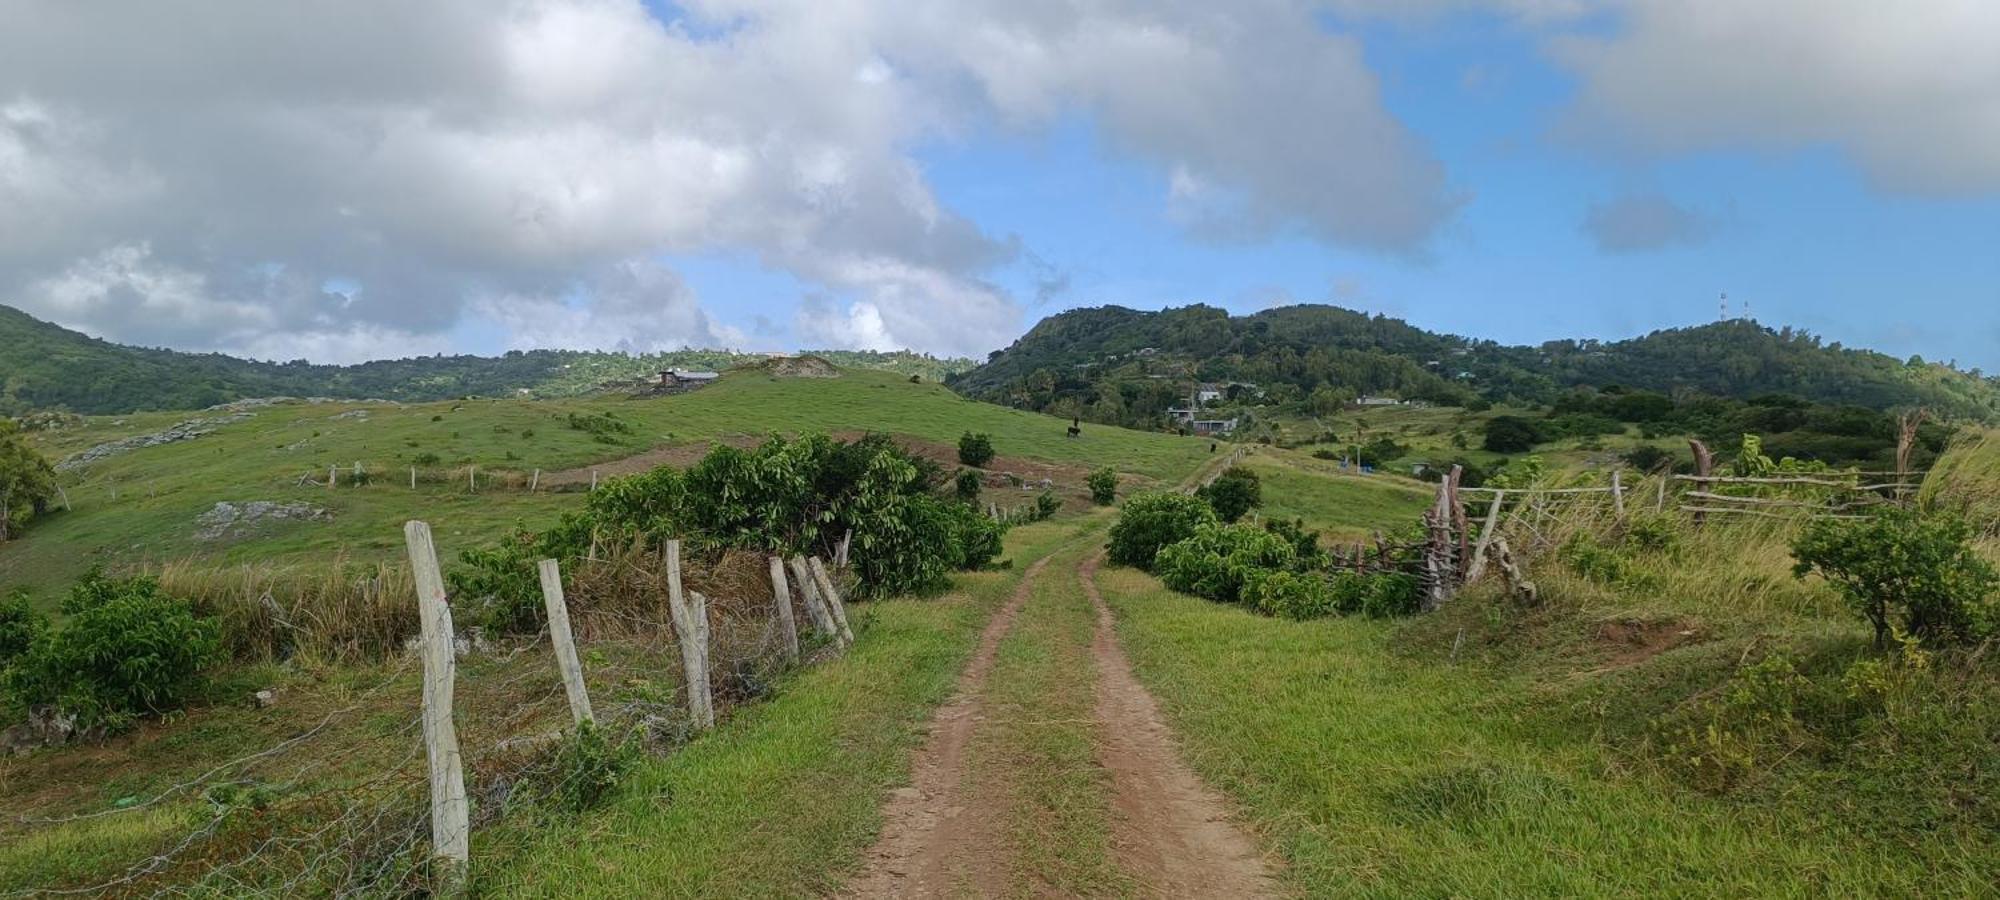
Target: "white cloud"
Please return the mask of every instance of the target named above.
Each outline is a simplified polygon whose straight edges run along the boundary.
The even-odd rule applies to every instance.
[[[992,127],[1041,128],[1071,114],[1091,117],[1118,152],[1197,179],[1229,198],[1230,227],[1249,235],[1296,227],[1329,241],[1401,251],[1418,247],[1455,206],[1440,166],[1382,106],[1357,42],[1322,29],[1308,0],[1202,3],[823,0],[693,0],[686,21],[663,25],[634,0],[328,0],[283,4],[230,0],[181,7],[0,1],[0,298],[119,339],[233,350],[297,347],[352,357],[376,334],[386,350],[437,342],[473,318],[510,330],[510,344],[589,340],[610,322],[641,346],[736,340],[682,287],[592,298],[616,272],[643,271],[663,256],[737,250],[834,294],[854,311],[828,338],[972,354],[1003,342],[1020,328],[1021,304],[991,284],[987,273],[1020,254],[1017,239],[991,235],[940,201],[912,156],[917,147]],[[319,290],[327,282],[359,284],[349,297]]]
[[[1572,126],[1582,133],[1607,134],[1646,151],[1666,153],[1744,146],[1783,150],[1832,145],[1849,154],[1874,180],[1891,189],[1930,194],[1988,193],[2000,190],[2000,4],[1979,0],[1907,0],[1891,3],[1833,0],[1629,0],[1622,25],[1605,36],[1565,36],[1554,43],[1556,58],[1579,74],[1583,88]]]

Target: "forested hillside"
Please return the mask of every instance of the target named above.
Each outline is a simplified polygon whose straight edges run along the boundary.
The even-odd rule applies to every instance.
[[[84,414],[110,414],[152,410],[196,409],[247,397],[299,396],[420,401],[472,396],[494,396],[526,390],[539,396],[570,396],[591,392],[607,381],[637,378],[666,367],[724,368],[764,356],[720,350],[694,350],[648,355],[551,350],[517,351],[494,357],[456,355],[377,361],[347,366],[252,361],[219,354],[197,354],[113,344],[39,320],[11,307],[0,306],[0,415],[16,415],[33,410],[64,410]],[[937,379],[971,365],[967,360],[944,360],[912,352],[810,351],[844,367],[882,369]]]
[[[1988,420],[2000,414],[2000,382],[1948,366],[1847,348],[1789,328],[1773,330],[1743,319],[1657,332],[1624,341],[1564,340],[1527,347],[1428,332],[1400,320],[1327,306],[1291,306],[1235,318],[1218,308],[1197,305],[1155,312],[1109,307],[1074,310],[1050,317],[982,366],[951,380],[955,387],[971,396],[1038,410],[1127,425],[1157,424],[1162,410],[1184,400],[1194,383],[1247,382],[1268,402],[1321,401],[1330,406],[1372,394],[1458,405],[1476,402],[1546,404],[1573,388],[1614,386],[1673,394],[1703,394],[1734,398],[1783,393],[1819,403],[1856,405],[1878,410],[1922,405],[1941,415]]]

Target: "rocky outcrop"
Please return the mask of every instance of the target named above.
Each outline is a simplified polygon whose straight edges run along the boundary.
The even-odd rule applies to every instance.
[[[326,508],[314,504],[299,502],[256,501],[236,502],[222,501],[196,519],[199,530],[196,535],[200,540],[213,541],[243,537],[270,523],[286,521],[325,521],[333,518]]]
[[[186,420],[160,432],[134,436],[99,444],[65,458],[53,467],[58,471],[69,471],[108,457],[133,450],[190,440],[209,434],[223,426],[247,420],[256,414],[248,412],[239,412],[231,415]]]

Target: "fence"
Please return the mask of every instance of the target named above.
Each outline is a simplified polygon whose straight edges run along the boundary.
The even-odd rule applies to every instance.
[[[575,774],[562,769],[559,739],[593,722],[646,735],[656,747],[669,747],[714,725],[721,712],[768,692],[777,671],[845,650],[855,640],[844,599],[845,538],[831,567],[815,556],[778,557],[734,551],[705,551],[690,561],[681,542],[606,548],[600,559],[578,562],[568,574],[555,559],[536,566],[547,627],[531,641],[496,650],[452,620],[472,607],[448,598],[428,525],[413,521],[404,528],[411,576],[401,589],[414,604],[419,633],[406,652],[375,669],[346,669],[368,684],[342,694],[319,716],[317,695],[277,700],[314,707],[297,732],[142,798],[76,816],[38,817],[10,814],[0,837],[62,846],[78,832],[124,816],[131,823],[199,819],[191,829],[174,833],[113,879],[32,891],[49,895],[188,892],[222,894],[454,893],[467,885],[472,831],[504,823],[509,809],[576,790]],[[413,700],[422,710],[410,719],[390,714]],[[97,802],[94,789],[78,784],[79,802]],[[594,691],[614,690],[608,707]]]

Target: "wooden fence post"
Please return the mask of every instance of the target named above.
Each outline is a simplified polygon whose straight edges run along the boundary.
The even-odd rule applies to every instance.
[[[839,636],[837,625],[832,618],[830,611],[825,607],[816,585],[806,565],[803,556],[795,555],[788,563],[793,579],[799,583],[800,591],[804,604],[816,630],[823,634],[831,636],[838,642]]]
[[[476,465],[468,465],[468,492],[476,492]]]
[[[595,491],[598,486],[598,473],[596,469],[592,469],[591,476],[590,490]]]
[[[429,772],[433,849],[440,865],[441,893],[456,894],[464,887],[469,857],[469,810],[464,786],[462,764],[452,712],[455,671],[454,642],[451,616],[430,530],[426,523],[412,520],[405,524],[406,542],[417,593],[423,643],[423,725]]]
[[[809,566],[831,611],[840,636],[844,643],[851,645],[855,640],[844,611],[844,604],[835,586],[819,558],[815,556],[809,559]]]
[[[836,569],[845,570],[849,564],[849,553],[854,530],[850,528],[845,531],[841,540],[837,546],[834,563]]]
[[[1487,554],[1489,545],[1493,538],[1505,499],[1506,494],[1505,490],[1497,490],[1494,494],[1478,540],[1472,552],[1472,557],[1465,580],[1467,584],[1475,583],[1482,575],[1487,564]]]
[[[714,718],[708,674],[707,646],[709,630],[707,620],[706,599],[696,592],[689,597],[683,595],[680,565],[680,540],[667,541],[668,598],[685,670],[690,712],[696,726],[705,729],[713,726]]]
[[[410,466],[410,488],[414,491],[417,487],[417,471],[415,466]]]
[[[1697,483],[1702,491],[1709,490],[1713,467],[1713,455],[1701,440],[1690,439],[1689,443],[1694,456]],[[1693,521],[1698,527],[1705,522],[1705,513],[1698,510],[1693,515]]]
[[[533,473],[529,492],[532,493],[536,491],[538,487],[539,477],[539,468],[535,468]]]
[[[327,485],[330,490],[336,486],[338,469],[337,465],[329,465],[329,480]]]
[[[588,696],[566,606],[558,560],[545,558],[537,565],[546,609],[551,641],[575,724],[579,726],[594,722],[594,716]]]
[[[71,505],[70,500],[67,496],[66,492],[60,484],[56,484],[56,488],[60,498],[64,506],[65,511],[73,511]]]
[[[1660,472],[1656,493],[1656,512],[1664,513],[1667,483],[1670,479],[1671,468]]]
[[[788,660],[792,664],[799,662],[800,650],[797,629],[791,602],[790,590],[786,578],[783,561],[777,556],[768,557],[770,578],[772,583],[777,616]]]
[[[1625,517],[1625,508],[1620,469],[1614,468],[1611,474],[1611,484],[1615,515],[1621,520]]]

